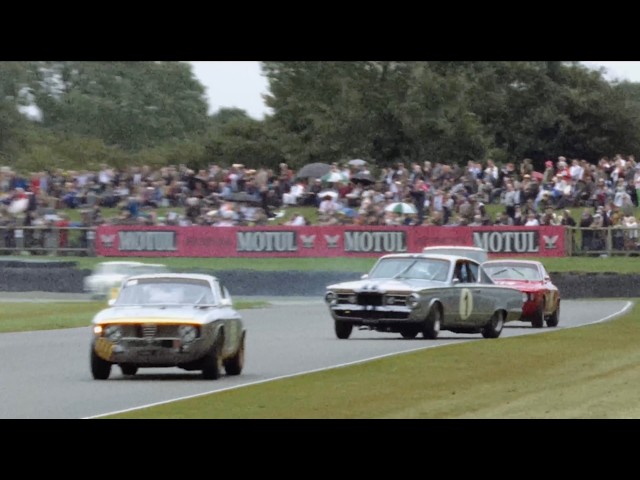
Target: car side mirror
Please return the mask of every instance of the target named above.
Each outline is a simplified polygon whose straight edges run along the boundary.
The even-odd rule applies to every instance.
[[[362,275],[361,274],[361,279],[365,279],[368,278],[369,275],[366,273]]]
[[[221,298],[220,305],[223,306],[232,306],[232,300],[229,298],[223,298],[222,300]]]
[[[550,282],[550,280],[551,280],[549,276],[545,276],[544,279],[545,282]]]
[[[108,306],[113,306],[115,303],[116,299],[114,298],[110,298],[107,303],[108,303]]]

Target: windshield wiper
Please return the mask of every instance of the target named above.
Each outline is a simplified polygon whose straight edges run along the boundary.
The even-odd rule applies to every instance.
[[[402,270],[390,278],[393,279],[400,278],[403,274],[407,273],[417,262],[418,261],[413,261],[412,263]]]

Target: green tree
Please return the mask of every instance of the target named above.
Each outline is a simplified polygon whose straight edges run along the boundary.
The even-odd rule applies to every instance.
[[[74,133],[100,138],[108,145],[118,145],[126,149],[135,149],[164,142],[168,139],[183,139],[195,132],[203,132],[207,124],[207,104],[204,93],[204,88],[195,77],[189,64],[185,62],[33,62],[30,67],[32,75],[31,94],[43,113],[43,125],[54,130]]]

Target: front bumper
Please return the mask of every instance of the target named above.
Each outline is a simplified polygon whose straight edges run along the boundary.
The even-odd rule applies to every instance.
[[[187,344],[178,338],[140,338],[124,337],[117,341],[113,342],[104,337],[99,337],[94,340],[93,347],[97,355],[107,361],[119,364],[125,363],[143,367],[165,367],[181,365],[197,361],[209,353],[213,345],[214,339],[210,337],[201,337]]]
[[[361,305],[349,305],[339,304],[330,306],[330,311],[334,320],[347,321],[355,325],[399,324],[408,323],[419,323],[424,317],[424,312],[419,308],[411,308],[404,306],[383,306]]]

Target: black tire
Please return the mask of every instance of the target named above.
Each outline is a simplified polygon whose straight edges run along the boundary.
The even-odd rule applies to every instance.
[[[128,364],[119,364],[120,368],[123,374],[132,376],[136,374],[138,370],[138,368],[139,367]]]
[[[500,335],[504,325],[504,316],[503,312],[499,311],[495,312],[489,321],[482,330],[482,334],[484,338],[498,338]]]
[[[409,327],[400,331],[402,337],[406,339],[414,339],[417,335],[419,332],[419,328],[415,327]]]
[[[245,350],[245,332],[243,332],[239,347],[237,351],[233,356],[228,359],[224,361],[224,365],[225,371],[227,375],[239,375],[242,371],[244,366]]]
[[[93,378],[97,380],[104,380],[108,379],[111,371],[112,364],[109,362],[104,360],[98,356],[92,345],[90,357],[91,370]]]
[[[545,300],[543,300],[543,304],[542,305],[536,312],[534,316],[531,320],[532,327],[535,328],[542,328],[544,324],[545,319],[544,314],[544,308]]]
[[[336,320],[334,323],[335,325],[335,332],[338,339],[348,339],[352,332],[353,326],[351,323],[339,321]]]
[[[424,323],[422,334],[425,339],[436,339],[438,336],[440,331],[442,318],[442,313],[438,305],[434,305],[431,309]]]
[[[547,318],[546,323],[548,327],[557,327],[559,323],[560,308],[560,304],[559,303],[555,311]]]
[[[221,357],[221,346],[223,343],[220,338],[213,345],[208,355],[204,358],[202,366],[202,375],[204,379],[213,380],[219,379],[222,373],[223,363]]]

